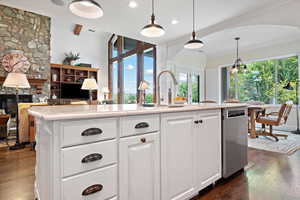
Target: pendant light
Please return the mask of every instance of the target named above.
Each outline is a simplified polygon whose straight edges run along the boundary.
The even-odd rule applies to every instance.
[[[231,69],[232,74],[233,73],[237,73],[239,71],[237,70],[243,69],[245,72],[247,69],[247,65],[243,63],[242,59],[239,56],[239,42],[240,38],[238,37],[235,38],[235,39],[237,43],[236,59]]]
[[[154,0],[152,0],[152,8],[151,23],[143,27],[143,28],[140,33],[144,36],[151,38],[160,37],[164,35],[165,33],[165,31],[161,25],[155,24],[154,6]]]
[[[74,0],[69,4],[69,8],[72,13],[80,17],[86,18],[89,19],[94,19],[102,17],[104,13],[102,8],[96,1],[92,0]]]
[[[192,39],[187,42],[184,46],[184,48],[189,49],[198,49],[203,47],[204,45],[204,43],[200,40],[196,39],[195,26],[195,0],[193,0],[193,26]]]

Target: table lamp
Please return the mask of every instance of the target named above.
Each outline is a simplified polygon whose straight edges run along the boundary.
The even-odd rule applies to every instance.
[[[14,150],[21,149],[25,147],[25,145],[21,144],[20,145],[19,132],[19,121],[18,112],[19,94],[19,89],[30,88],[30,85],[25,74],[22,73],[18,73],[12,72],[8,74],[3,84],[3,87],[14,88],[16,88],[16,105],[17,103],[16,112],[16,127],[17,125],[16,132],[16,141],[15,145],[10,147],[10,150]]]
[[[140,90],[139,95],[139,103],[140,105],[144,105],[145,103],[145,94],[146,94],[145,90],[149,89],[149,85],[150,85],[147,81],[143,80],[140,82],[140,84],[138,88],[139,92]]]
[[[104,95],[104,101],[107,100],[107,94],[109,94],[109,92],[110,92],[108,87],[104,87],[102,88],[102,92]]]
[[[98,85],[95,79],[93,78],[87,78],[86,80],[85,78],[81,88],[83,90],[89,90],[90,103],[92,103],[93,98],[92,95],[92,90],[98,90]]]

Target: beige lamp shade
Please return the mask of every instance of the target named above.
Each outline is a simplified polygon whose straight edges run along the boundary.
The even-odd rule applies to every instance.
[[[143,79],[140,83],[138,90],[144,90],[148,89],[150,84],[146,81],[144,80]]]
[[[104,92],[105,94],[110,92],[108,87],[103,87],[102,90],[103,94]]]
[[[92,78],[89,78],[85,79],[82,85],[81,89],[84,90],[97,90],[98,88],[98,86],[96,80]]]
[[[30,88],[30,85],[26,76],[26,74],[20,73],[11,72],[10,74],[9,72],[3,84],[4,87],[19,88]]]

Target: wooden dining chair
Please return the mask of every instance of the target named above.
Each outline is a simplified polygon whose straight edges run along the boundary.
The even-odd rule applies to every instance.
[[[258,116],[257,120],[256,121],[257,123],[261,123],[262,125],[269,126],[269,131],[267,131],[265,127],[261,130],[263,131],[257,133],[257,136],[270,136],[274,138],[275,138],[276,141],[279,141],[278,137],[283,137],[287,138],[289,136],[285,134],[274,134],[273,131],[273,126],[280,126],[286,124],[288,117],[291,111],[292,107],[293,104],[289,104],[285,103],[287,104],[282,104],[280,109],[279,112],[273,112],[269,113],[264,116],[262,115]]]

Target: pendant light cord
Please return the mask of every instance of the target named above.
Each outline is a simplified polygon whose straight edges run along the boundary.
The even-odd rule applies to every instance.
[[[152,15],[154,15],[154,0],[152,0]]]
[[[152,11],[151,20],[151,24],[154,24],[155,22],[154,8],[154,0],[152,0]]]
[[[239,39],[237,39],[237,60],[239,57]]]
[[[193,32],[195,32],[195,0],[193,0]]]

